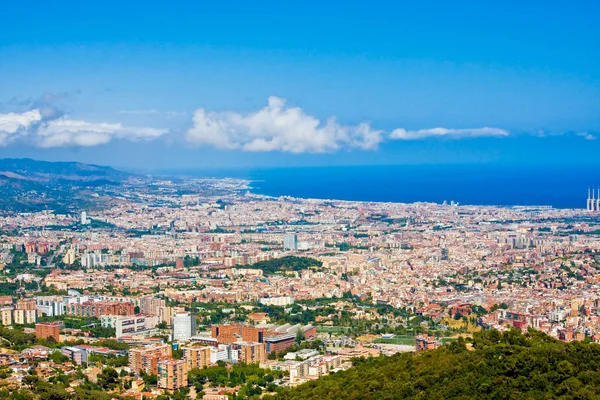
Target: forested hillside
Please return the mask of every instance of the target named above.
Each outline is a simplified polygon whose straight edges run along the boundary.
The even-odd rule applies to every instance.
[[[265,275],[269,275],[277,273],[283,273],[299,271],[307,269],[311,267],[321,267],[322,263],[318,260],[308,257],[286,256],[285,257],[277,258],[266,261],[259,261],[247,267],[247,268],[262,269]]]
[[[475,335],[472,345],[461,340],[435,350],[414,354],[406,354],[360,361],[356,367],[279,393],[276,398],[281,400],[330,399],[353,399],[357,400],[382,399],[512,399],[600,399],[600,345],[581,342],[566,343],[557,341],[539,332],[532,332],[525,334],[515,331],[500,333],[496,331],[483,331]]]

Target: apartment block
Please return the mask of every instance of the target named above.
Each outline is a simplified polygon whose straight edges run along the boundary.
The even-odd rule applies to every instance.
[[[55,322],[50,323],[36,323],[35,328],[35,334],[37,339],[47,339],[51,337],[57,342],[60,342],[60,324]]]
[[[69,346],[61,348],[61,353],[66,356],[78,365],[85,364],[88,360],[87,356],[87,352],[85,349]]]
[[[66,308],[66,314],[81,316],[92,316],[100,319],[102,315],[128,315],[130,316],[135,314],[134,309],[136,308],[132,302],[104,301],[87,301],[82,303],[69,304]]]
[[[31,324],[36,322],[37,318],[37,313],[35,309],[31,310],[27,309],[15,309],[12,313],[12,320],[13,324],[23,325],[24,324]]]
[[[201,347],[184,347],[182,348],[185,360],[187,361],[189,369],[196,368],[202,368],[211,364],[211,347],[205,346]]]
[[[246,364],[259,363],[264,362],[266,359],[265,345],[262,343],[255,343],[237,342],[231,344],[232,352],[237,350],[237,360]]]
[[[188,386],[188,379],[187,375],[188,369],[187,362],[184,360],[165,359],[158,362],[157,370],[158,382],[158,387],[162,389],[173,390]]]
[[[158,362],[163,359],[171,358],[171,347],[166,344],[164,345],[151,345],[140,348],[129,349],[129,366],[133,371],[138,372],[142,370],[149,374],[158,374]]]

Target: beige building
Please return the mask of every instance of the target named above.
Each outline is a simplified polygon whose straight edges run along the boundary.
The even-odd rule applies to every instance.
[[[267,359],[266,355],[265,344],[263,343],[256,343],[236,342],[231,345],[233,350],[238,350],[238,361],[243,362],[247,364],[258,363],[262,363]]]
[[[202,368],[211,364],[210,358],[211,356],[211,348],[207,346],[201,347],[182,347],[184,358],[187,362],[190,370],[194,368]]]
[[[187,362],[183,360],[166,359],[158,362],[158,369],[157,373],[158,379],[158,387],[162,389],[173,390],[188,386],[188,380],[187,373],[188,371]]]
[[[11,308],[4,308],[0,310],[0,314],[2,325],[7,326],[13,325],[12,324],[12,315],[13,309]]]
[[[171,347],[167,344],[163,345],[150,345],[140,348],[129,349],[129,366],[133,371],[138,372],[142,370],[147,373],[156,375],[158,372],[158,364],[160,360],[166,359],[171,357]]]
[[[18,325],[31,324],[36,322],[37,313],[36,310],[15,309],[13,312],[13,323]]]
[[[76,256],[75,250],[72,248],[68,250],[67,251],[63,258],[63,262],[68,265],[72,265],[75,262]]]

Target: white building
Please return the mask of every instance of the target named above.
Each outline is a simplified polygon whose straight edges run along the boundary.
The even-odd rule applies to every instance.
[[[122,265],[126,262],[124,257],[120,255],[107,253],[95,252],[90,253],[85,253],[81,255],[81,263],[83,267],[90,268],[97,267],[101,267],[109,265]]]
[[[285,234],[283,242],[283,246],[284,250],[297,250],[298,248],[298,239],[296,234]]]
[[[189,339],[196,334],[196,316],[189,313],[177,313],[173,318],[173,330],[172,341],[184,341]]]
[[[210,358],[211,363],[215,364],[219,361],[223,361],[230,360],[230,346],[224,345],[225,344],[221,344],[217,346],[219,347],[211,347]],[[236,351],[236,355],[237,357],[237,353]]]
[[[262,305],[275,306],[286,306],[294,304],[294,297],[292,296],[279,296],[275,297],[267,297],[261,298],[257,301]]]
[[[157,333],[157,329],[156,327],[159,321],[158,316],[144,315],[139,314],[132,316],[110,315],[101,315],[101,326],[108,328],[115,328],[116,334],[116,338],[119,338],[123,336],[143,336],[147,337]]]
[[[65,314],[64,300],[62,296],[37,296],[36,299],[36,308],[39,312],[48,316],[57,316]]]

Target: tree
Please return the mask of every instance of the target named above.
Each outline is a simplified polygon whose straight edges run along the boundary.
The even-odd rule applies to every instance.
[[[57,364],[62,364],[66,362],[70,361],[70,358],[64,355],[59,351],[53,351],[48,357],[48,359],[56,363]]]
[[[296,336],[296,342],[299,346],[301,344],[305,337],[304,338],[304,333],[302,329],[298,329]]]
[[[183,357],[183,351],[182,349],[178,347],[177,349],[173,349],[172,352],[172,357],[175,359],[182,359]]]
[[[158,329],[164,330],[165,329],[169,329],[169,328],[168,324],[164,321],[162,321],[157,325]]]
[[[437,349],[416,354],[399,354],[389,357],[378,357],[353,360],[354,368],[336,373],[326,378],[310,382],[293,389],[279,388],[275,398],[279,400],[289,400],[333,398],[343,400],[368,398],[375,399],[399,398],[412,400],[428,398],[443,399],[466,399],[470,398],[485,399],[515,398],[534,399],[541,398],[592,399],[600,392],[600,345],[580,342],[559,342],[540,332],[530,331],[524,334],[516,330],[501,333],[493,330],[474,333],[472,341],[473,351],[467,351],[467,341],[461,338]]]
[[[115,328],[109,328],[100,326],[96,326],[90,330],[90,332],[94,337],[103,338],[107,338],[114,337],[116,336],[116,332]]]
[[[140,375],[142,379],[143,379],[146,386],[156,385],[158,381],[157,376],[158,375],[148,374],[143,371],[140,371]]]
[[[119,376],[115,369],[109,367],[104,369],[101,374],[99,374],[97,378],[97,382],[99,386],[106,390],[112,390],[117,386],[118,382]]]

